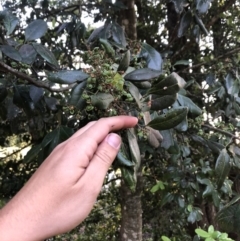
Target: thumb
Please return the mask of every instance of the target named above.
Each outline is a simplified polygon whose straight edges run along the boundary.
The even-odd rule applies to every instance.
[[[100,189],[104,180],[104,178],[109,168],[116,157],[121,145],[121,137],[115,133],[111,133],[107,135],[107,136],[98,147],[84,174],[84,178],[88,179],[91,183],[92,184],[96,183],[96,185],[99,185],[99,189]]]

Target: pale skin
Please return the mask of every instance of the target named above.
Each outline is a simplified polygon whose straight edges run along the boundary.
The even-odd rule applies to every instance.
[[[0,240],[3,241],[39,241],[71,230],[83,221],[90,212],[94,204],[101,189],[106,173],[116,156],[121,144],[121,138],[116,134],[111,132],[135,126],[138,118],[126,116],[117,116],[115,117],[104,118],[95,122],[91,122],[87,125],[78,131],[70,138],[56,147],[51,154],[42,164],[26,184],[8,204],[4,208],[0,210]]]

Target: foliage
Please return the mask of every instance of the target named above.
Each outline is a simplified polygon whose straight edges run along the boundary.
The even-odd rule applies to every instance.
[[[16,193],[39,165],[59,142],[63,141],[88,122],[103,117],[121,114],[134,115],[140,119],[137,128],[120,133],[124,142],[112,169],[118,175],[121,168],[121,175],[133,192],[136,187],[137,171],[142,169],[144,185],[142,192],[144,237],[158,241],[163,234],[174,240],[191,240],[197,227],[209,227],[207,239],[213,234],[226,235],[212,229],[211,223],[218,230],[238,235],[239,215],[238,195],[240,191],[238,179],[240,164],[239,133],[240,121],[240,99],[239,92],[240,80],[238,72],[239,58],[239,18],[239,6],[236,0],[224,1],[144,1],[136,0],[138,40],[127,39],[130,34],[124,31],[117,17],[124,14],[127,8],[124,1],[79,1],[24,1],[6,2],[4,10],[0,12],[1,27],[0,38],[2,58],[0,62],[0,117],[1,147],[16,145],[22,148],[27,144],[33,147],[24,158],[14,155],[1,159],[0,167],[0,195],[5,198],[9,198]],[[99,207],[112,202],[116,205],[109,213],[114,214],[107,224],[102,223],[103,216],[96,211],[83,225],[86,231],[86,236],[92,234],[91,239],[102,240],[108,235],[112,241],[117,237],[120,217],[120,198],[113,202],[114,195],[118,195],[118,188],[113,184],[114,188],[99,197]],[[95,21],[104,20],[104,25],[93,30],[83,23],[83,11],[94,14]],[[9,137],[17,136],[15,143],[7,143]],[[101,231],[94,236],[95,228]]]

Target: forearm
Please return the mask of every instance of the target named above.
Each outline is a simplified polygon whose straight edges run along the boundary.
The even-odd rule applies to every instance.
[[[15,200],[11,200],[5,207],[0,210],[0,240],[3,241],[19,241],[17,240],[26,241],[40,241],[41,239],[41,235],[36,227],[35,218],[33,213],[30,214],[31,207],[25,207],[23,203],[19,203],[17,204],[16,205]]]

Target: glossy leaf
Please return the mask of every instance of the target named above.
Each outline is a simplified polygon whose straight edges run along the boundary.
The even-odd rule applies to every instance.
[[[94,30],[89,37],[87,41],[88,45],[89,44],[93,42],[102,37],[102,35],[101,37],[103,30],[104,32],[104,26],[101,26],[101,27],[94,29]]]
[[[49,72],[48,75],[48,79],[53,82],[55,83],[64,84],[72,84],[76,82],[80,82],[86,80],[89,76],[89,75],[81,71],[75,70],[61,70],[63,71],[53,72]]]
[[[174,3],[175,10],[177,13],[181,13],[183,10],[185,2],[185,0],[172,0],[170,1]]]
[[[119,151],[117,155],[117,162],[118,160],[117,164],[121,166],[129,167],[133,167],[134,165],[134,164],[131,160],[130,162],[130,158],[125,145],[126,144],[122,143]]]
[[[216,179],[217,184],[218,188],[222,188],[221,187],[229,172],[231,168],[230,160],[230,156],[228,154],[226,149],[223,149],[220,153],[217,159],[215,167]]]
[[[194,16],[195,18],[196,23],[197,23],[204,34],[207,35],[209,34],[204,24],[200,18],[195,14]]]
[[[153,69],[147,68],[143,68],[132,71],[124,76],[124,79],[131,82],[145,82],[145,81],[153,79],[159,77],[161,73],[161,71],[157,71]]]
[[[197,116],[202,114],[202,110],[189,98],[180,94],[179,93],[177,99],[180,105],[183,106],[188,107],[190,113],[191,113],[196,116]]]
[[[38,19],[29,24],[25,30],[25,41],[29,41],[34,40],[40,38],[47,32],[48,28],[47,24],[44,20]]]
[[[102,45],[104,48],[106,52],[110,57],[114,57],[115,56],[115,52],[112,46],[108,40],[100,38],[99,41]]]
[[[161,143],[161,147],[166,148],[164,149],[168,149],[172,146],[174,146],[174,141],[173,132],[170,128],[170,130],[163,130],[160,132],[163,138],[163,141]]]
[[[35,105],[43,96],[44,92],[42,88],[32,85],[31,85],[29,90],[29,94],[31,98]]]
[[[177,93],[180,89],[184,87],[186,83],[177,73],[174,72],[172,73],[164,79],[162,80],[158,83],[152,86],[147,92],[147,94],[153,94],[161,96],[166,95],[173,95]]]
[[[153,69],[158,71],[162,71],[162,67],[163,61],[161,56],[159,52],[158,52],[152,47],[146,43],[142,43],[142,48],[140,53],[140,57],[141,57],[146,60],[147,66],[148,68]]]
[[[193,29],[193,35],[195,39],[195,41],[198,45],[199,44],[201,37],[200,33],[200,29],[199,25],[196,24]]]
[[[58,62],[57,61],[54,55],[49,49],[44,46],[40,44],[34,43],[32,43],[33,46],[37,53],[44,59],[49,63],[51,64],[57,68],[59,68]]]
[[[25,44],[21,46],[19,50],[19,54],[21,55],[22,61],[24,63],[31,65],[35,60],[37,56],[37,52],[36,51],[33,47],[34,46],[27,44]]]
[[[126,39],[125,36],[123,29],[120,25],[115,22],[114,22],[111,27],[112,37],[114,41],[115,42],[119,45],[125,48],[127,45]]]
[[[210,4],[212,0],[196,0],[196,10],[197,10],[199,14],[205,14],[208,10],[210,6]]]
[[[174,108],[170,110],[165,114],[160,115],[156,118],[152,120],[152,121],[148,123],[148,126],[152,127],[154,129],[161,130],[165,130],[170,129],[176,126],[180,123],[185,119],[188,112],[188,108],[184,107],[177,107],[179,108]]]
[[[131,128],[127,129],[127,134],[129,146],[131,156],[131,160],[135,163],[135,167],[138,168],[140,165],[141,159],[140,150],[139,148],[137,136],[136,136],[134,128]]]
[[[173,66],[180,65],[189,65],[190,64],[189,60],[180,60],[176,62],[176,64],[175,62]]]
[[[162,110],[172,105],[176,100],[176,94],[174,95],[167,95],[154,99],[153,98],[150,102],[149,100],[149,104],[148,104],[151,110]]]
[[[3,16],[3,22],[4,26],[7,31],[7,33],[5,34],[9,35],[14,31],[19,22],[19,19],[10,12],[5,10],[5,11],[2,12]]]
[[[206,78],[206,81],[208,85],[212,85],[215,84],[216,80],[216,77],[214,73],[209,73]]]
[[[137,178],[135,174],[134,175],[134,170],[131,168],[121,167],[121,169],[122,177],[127,186],[129,187],[132,192],[134,192],[136,189]]]
[[[87,82],[88,81],[84,81],[82,82],[73,88],[70,94],[69,104],[74,106],[78,108],[81,108],[83,98],[82,100],[81,95],[82,97],[83,92],[85,89]]]
[[[61,126],[51,132],[50,134],[49,132],[49,139],[51,139],[51,140],[50,144],[49,142],[48,153],[51,153],[54,148],[59,144],[66,140],[70,137],[71,137],[74,132],[72,129],[65,126]]]
[[[125,72],[128,68],[130,63],[130,56],[131,58],[130,50],[127,50],[124,54],[122,59],[119,64],[117,71],[119,72],[121,71]]]
[[[11,46],[7,45],[2,45],[1,48],[2,53],[9,57],[10,58],[19,62],[23,61],[22,60],[22,57],[21,56],[17,50]]]
[[[192,14],[190,10],[186,12],[181,19],[179,28],[178,29],[178,36],[179,38],[183,36],[190,26],[190,25],[192,21]]]
[[[40,144],[37,145],[33,146],[27,153],[25,157],[24,158],[23,162],[25,163],[29,163],[34,160],[42,149],[42,145]]]
[[[97,94],[91,96],[91,101],[92,105],[99,109],[103,110],[104,108],[104,110],[108,109],[110,105],[114,100],[114,99],[112,95],[108,93],[103,93],[100,92],[96,93]]]

